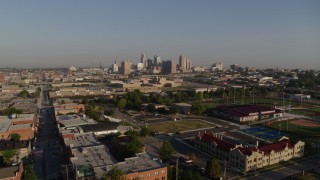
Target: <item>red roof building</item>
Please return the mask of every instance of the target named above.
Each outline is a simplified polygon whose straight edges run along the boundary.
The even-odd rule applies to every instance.
[[[195,146],[203,151],[212,155],[220,159],[227,160],[229,164],[231,164],[242,171],[248,171],[285,161],[289,160],[296,157],[302,157],[304,154],[304,147],[305,143],[301,141],[294,142],[285,137],[274,143],[266,144],[259,146],[258,141],[255,146],[245,146],[241,144],[233,144],[224,140],[220,134],[215,134],[212,132],[204,132],[197,135],[195,139]]]
[[[282,116],[282,112],[272,107],[267,106],[253,105],[237,105],[239,106],[234,106],[220,107],[216,108],[213,112],[215,115],[229,119],[241,122],[245,122],[258,120],[272,118],[276,117],[280,117]]]

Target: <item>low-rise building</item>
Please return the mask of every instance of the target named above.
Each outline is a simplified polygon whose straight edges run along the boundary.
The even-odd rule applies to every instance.
[[[85,116],[86,115],[80,116],[76,114],[71,114],[73,115],[58,115],[57,114],[56,119],[61,130],[62,129],[74,129],[82,125],[92,124],[96,124],[96,122],[92,119]]]
[[[239,144],[234,144],[230,142],[224,140],[220,134],[215,134],[211,132],[204,132],[197,135],[195,139],[195,146],[205,152],[217,157],[217,158],[228,161],[228,163],[241,170],[245,172],[253,170],[292,159],[292,158],[301,157],[304,155],[304,149],[305,143],[301,141],[293,141],[286,137],[281,138],[278,142],[267,144],[259,145],[258,141],[255,146],[251,146]]]
[[[21,135],[20,140],[28,140],[33,139],[34,135],[34,124],[36,116],[33,114],[18,114],[20,115],[4,116],[0,116],[0,139],[10,139],[11,135],[13,134],[17,134]]]
[[[0,180],[21,180],[23,175],[24,170],[23,163],[20,163],[20,164],[16,166],[0,168]]]
[[[172,106],[172,107],[177,109],[180,113],[187,114],[190,112],[192,105],[187,103],[174,103]]]
[[[81,133],[93,133],[97,136],[105,135],[113,133],[117,133],[119,132],[118,129],[119,124],[114,122],[109,122],[107,123],[99,123],[93,124],[81,125],[79,128]]]
[[[234,106],[220,107],[216,108],[213,112],[213,114],[222,117],[236,121],[241,122],[248,122],[252,121],[265,119],[278,117],[282,117],[283,113],[279,110],[272,107],[267,106],[253,105],[237,105],[239,106]]]
[[[53,106],[54,106],[55,114],[56,115],[61,114],[78,113],[85,112],[85,106],[82,104],[72,103],[62,104],[58,104],[54,103]]]

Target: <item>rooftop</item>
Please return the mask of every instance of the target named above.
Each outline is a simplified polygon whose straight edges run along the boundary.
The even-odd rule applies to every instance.
[[[14,130],[27,129],[32,128],[32,125],[30,124],[17,124],[19,125],[14,125],[10,126],[9,130]]]
[[[95,146],[100,144],[99,140],[98,142],[97,140],[93,133],[89,133],[87,134],[74,134],[74,137],[69,138],[65,138],[64,141],[67,146],[70,146],[70,148],[75,148],[82,147]]]
[[[10,167],[0,168],[0,179],[11,178],[9,177],[14,177],[16,176],[16,172],[20,171],[19,170],[19,166],[12,166],[14,167]]]
[[[128,158],[123,162],[120,162],[114,165],[116,166],[127,174],[138,172],[141,172],[167,167],[157,159],[156,159],[149,154],[147,153],[140,153],[136,154],[136,157]],[[95,167],[94,170],[98,178],[99,177],[100,177],[107,172],[111,170],[114,166],[108,166],[106,167]]]
[[[84,132],[93,132],[109,130],[116,130],[118,128],[119,124],[114,122],[109,122],[107,123],[100,123],[92,124],[82,125],[81,128],[82,128]]]
[[[74,114],[75,115],[60,115],[56,116],[57,121],[65,127],[73,127],[77,126],[84,125],[92,123],[95,123],[94,120],[86,117],[82,117],[78,115]]]
[[[7,132],[9,128],[10,127],[12,122],[10,120],[6,119],[0,119],[0,132]]]
[[[97,145],[99,146],[83,147],[81,149],[81,147],[72,150],[73,157],[71,157],[71,162],[77,166],[79,166],[89,164],[90,164],[94,167],[99,167],[104,166],[113,165],[117,162],[116,161],[112,156],[109,151],[109,150],[106,146],[102,145]]]

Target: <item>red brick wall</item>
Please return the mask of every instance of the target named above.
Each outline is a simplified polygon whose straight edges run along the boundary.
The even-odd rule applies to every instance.
[[[163,168],[156,169],[148,171],[132,173],[127,175],[127,179],[135,178],[140,179],[140,176],[143,175],[143,179],[150,180],[148,179],[152,180],[156,180],[158,177],[158,180],[162,180],[163,177],[166,180],[167,180],[167,167],[163,167]],[[156,175],[156,172],[158,172],[158,175]],[[150,177],[148,177],[148,174],[150,174]],[[161,172],[164,171],[164,173]]]

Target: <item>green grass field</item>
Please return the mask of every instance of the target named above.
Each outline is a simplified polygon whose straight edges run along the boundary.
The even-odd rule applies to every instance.
[[[315,113],[314,112],[306,111],[302,109],[293,109],[295,110],[291,110],[290,113],[292,114],[301,115],[313,117]]]
[[[280,121],[282,122],[277,122],[270,124],[270,126],[275,128],[278,129],[280,128],[285,131],[297,132],[306,133],[314,135],[320,135],[320,127],[306,127],[293,124],[290,123],[290,121]]]
[[[147,127],[150,128],[151,131],[156,132],[169,132],[174,133],[180,131],[192,130],[204,128],[213,127],[215,126],[211,124],[200,120],[180,120],[182,121],[168,122],[156,124],[152,124]]]

